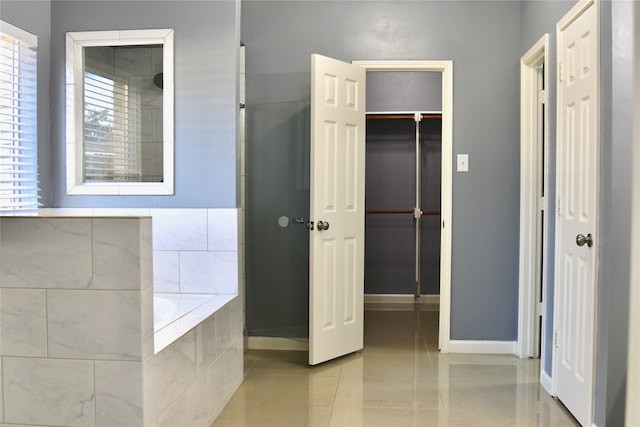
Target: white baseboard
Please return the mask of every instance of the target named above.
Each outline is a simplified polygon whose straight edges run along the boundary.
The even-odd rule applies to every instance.
[[[505,354],[516,355],[516,341],[483,341],[461,340],[451,340],[449,343],[449,353],[467,353],[490,354]]]
[[[422,295],[416,298],[414,295],[408,294],[364,294],[364,303],[379,303],[392,304],[396,303],[400,304],[413,303],[415,302],[429,304],[439,304],[440,300],[440,295]]]
[[[298,339],[275,337],[259,337],[249,336],[247,340],[247,348],[253,350],[285,350],[308,351],[309,347],[308,341],[304,339]]]
[[[552,396],[554,396],[553,389],[553,385],[551,377],[543,370],[541,370],[540,383],[545,390]]]

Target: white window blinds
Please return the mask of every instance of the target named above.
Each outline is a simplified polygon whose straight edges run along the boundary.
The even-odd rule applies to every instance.
[[[3,21],[0,21],[0,213],[38,208],[37,142],[36,61],[37,37]]]
[[[140,181],[141,173],[141,148],[137,142],[140,138],[140,97],[136,88],[125,80],[105,73],[87,69],[84,74],[84,126],[83,130],[84,142],[84,182],[101,181]]]

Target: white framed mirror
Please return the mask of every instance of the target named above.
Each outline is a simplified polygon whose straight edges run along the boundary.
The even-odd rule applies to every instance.
[[[67,195],[174,195],[174,98],[173,29],[147,30],[69,32],[66,36],[66,149]]]

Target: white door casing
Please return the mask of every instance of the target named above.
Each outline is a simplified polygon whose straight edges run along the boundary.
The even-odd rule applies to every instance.
[[[557,24],[558,51],[557,174],[557,199],[554,330],[556,345],[554,356],[554,387],[557,396],[582,425],[590,426],[593,419],[595,348],[595,331],[598,240],[599,134],[599,46],[598,3],[594,0],[582,0]],[[593,238],[593,245],[585,244],[579,247],[577,239],[579,235]]]
[[[521,59],[521,129],[520,220],[519,279],[519,302],[517,355],[522,358],[539,356],[537,340],[544,331],[538,331],[539,315],[537,308],[541,290],[546,284],[546,269],[547,239],[543,237],[547,235],[547,220],[542,225],[542,211],[547,216],[548,175],[547,171],[548,159],[548,120],[542,121],[542,115],[548,118],[547,90],[542,91],[542,81],[548,82],[548,69],[549,35],[545,34]],[[541,340],[544,356],[544,335]]]
[[[310,231],[309,336],[309,364],[314,365],[359,350],[363,348],[364,312],[363,300],[364,290],[364,224],[365,206],[364,199],[365,169],[365,85],[366,73],[363,68],[319,55],[313,54],[312,59],[311,81],[310,218],[312,226]]]

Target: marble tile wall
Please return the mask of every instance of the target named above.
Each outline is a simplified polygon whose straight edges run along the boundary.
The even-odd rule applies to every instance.
[[[185,335],[158,353],[153,355],[153,308],[151,224],[151,218],[85,218],[1,217],[0,226],[0,425],[59,426],[209,426],[242,381],[242,300],[236,297]],[[216,235],[224,241],[213,246],[225,248],[224,237]],[[208,242],[202,252],[208,253]]]
[[[242,259],[242,235],[243,209],[212,209],[202,208],[188,209],[104,208],[55,208],[41,210],[40,215],[73,216],[111,216],[115,217],[130,216],[151,216],[153,220],[153,260],[152,277],[144,277],[153,281],[154,292],[173,293],[237,294],[243,269],[238,267]],[[97,260],[100,266],[110,271],[108,261],[113,256],[127,257],[136,255],[118,250],[101,247],[103,256]],[[130,270],[119,271],[120,276],[109,276],[116,282],[125,284]],[[78,253],[86,255],[82,250],[78,249]]]
[[[0,350],[2,369],[2,424],[91,426],[104,425],[97,415],[97,397],[110,394],[109,389],[103,389],[104,382],[96,381],[96,363],[103,361],[108,364],[142,360],[153,355],[153,316],[149,309],[143,310],[143,299],[152,299],[151,244],[151,218],[127,218],[3,217],[0,221]],[[99,369],[97,379],[106,377]]]
[[[150,214],[153,218],[154,288],[156,292],[175,293],[238,294],[238,209],[151,209]]]

